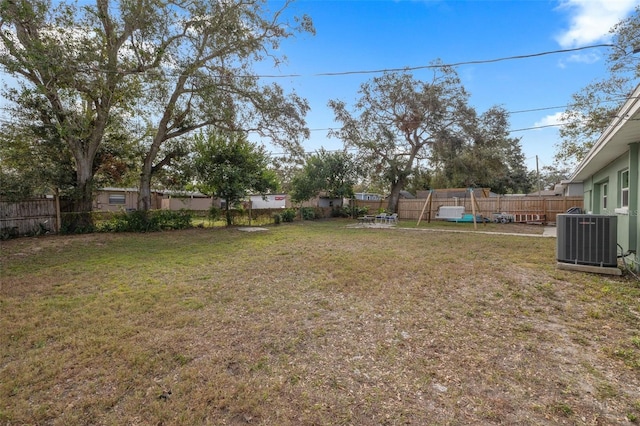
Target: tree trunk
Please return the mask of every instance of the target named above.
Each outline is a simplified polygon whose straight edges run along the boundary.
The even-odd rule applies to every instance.
[[[400,180],[392,184],[391,188],[391,192],[389,196],[387,209],[389,213],[397,213],[397,209],[399,201],[400,196],[400,192],[404,185],[404,181]]]
[[[226,220],[227,226],[231,226],[232,224],[232,219],[229,206],[230,204],[228,200],[227,199],[225,205],[226,203],[225,210]]]
[[[153,163],[159,151],[163,139],[161,135],[156,134],[147,154],[144,159],[142,170],[140,177],[140,183],[138,201],[137,206],[139,211],[147,211],[152,208],[151,191],[151,181],[154,170]],[[164,135],[164,130],[162,130],[162,135]]]
[[[143,171],[140,176],[140,182],[137,206],[138,211],[148,211],[151,207],[151,191],[150,187],[151,181],[151,168],[149,163],[149,172],[146,171],[147,167],[147,161],[145,158],[145,163],[143,167]]]
[[[72,213],[67,215],[65,222],[64,229],[66,233],[82,233],[91,231],[93,228],[93,223],[91,214],[93,205],[93,172],[92,174],[93,159],[88,156],[83,156],[79,158],[76,156],[76,192],[72,202]]]

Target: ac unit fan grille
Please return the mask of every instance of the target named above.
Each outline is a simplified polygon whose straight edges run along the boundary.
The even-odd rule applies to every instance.
[[[600,266],[604,267],[617,266],[617,216],[561,214],[557,216],[557,258],[558,262]]]

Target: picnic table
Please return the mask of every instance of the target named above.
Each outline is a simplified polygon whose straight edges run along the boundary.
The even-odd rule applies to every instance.
[[[376,217],[372,215],[365,215],[357,218],[359,223],[374,223]]]

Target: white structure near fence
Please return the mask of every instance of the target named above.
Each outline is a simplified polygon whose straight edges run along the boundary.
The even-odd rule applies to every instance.
[[[253,195],[249,196],[249,200],[253,209],[282,209],[286,208],[287,198],[287,194],[269,194],[264,196],[260,195]]]

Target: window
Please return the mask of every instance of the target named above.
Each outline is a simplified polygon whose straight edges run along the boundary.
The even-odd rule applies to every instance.
[[[110,193],[109,196],[109,204],[114,204],[123,205],[126,203],[125,198],[125,194],[123,193]]]
[[[607,209],[608,193],[608,183],[603,183],[601,188],[602,198],[602,207],[603,209]]]
[[[621,199],[621,207],[629,207],[629,171],[628,169],[621,172],[620,177]]]

